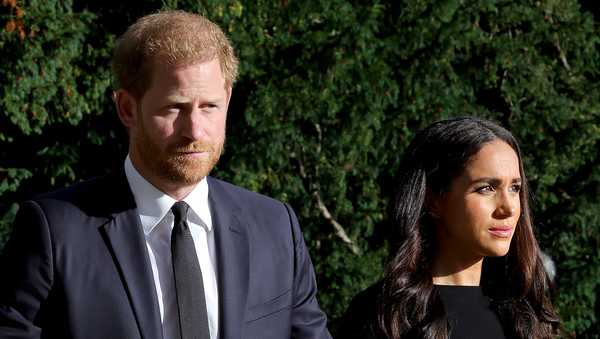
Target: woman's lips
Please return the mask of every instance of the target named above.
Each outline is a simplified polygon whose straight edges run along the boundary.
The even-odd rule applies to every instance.
[[[493,227],[488,230],[493,236],[501,238],[509,238],[511,237],[513,228],[509,227]]]

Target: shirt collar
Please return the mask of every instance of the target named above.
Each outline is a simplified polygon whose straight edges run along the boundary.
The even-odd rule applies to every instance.
[[[124,168],[127,179],[135,200],[144,232],[147,236],[166,216],[172,216],[170,210],[176,200],[159,190],[144,178],[134,167],[128,154],[125,160]],[[205,227],[208,233],[212,230],[212,223],[208,200],[208,188],[207,179],[203,178],[183,200],[190,206],[190,211],[188,214],[188,220],[194,223]]]

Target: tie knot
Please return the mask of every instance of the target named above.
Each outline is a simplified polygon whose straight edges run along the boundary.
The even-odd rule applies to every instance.
[[[174,223],[177,224],[182,221],[185,221],[189,207],[189,205],[183,201],[178,201],[172,206],[171,210],[174,216]]]

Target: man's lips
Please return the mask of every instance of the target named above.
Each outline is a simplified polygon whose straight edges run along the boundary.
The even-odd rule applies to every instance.
[[[493,227],[489,229],[488,228],[488,232],[492,234],[493,236],[501,238],[510,238],[512,234],[513,228],[511,227],[500,226],[496,227]]]
[[[207,156],[212,152],[208,150],[195,150],[193,151],[180,151],[173,153],[177,156],[184,157],[193,157],[191,158],[199,157],[203,157]]]
[[[208,148],[200,148],[198,149],[176,149],[172,150],[173,153],[178,154],[184,154],[203,153],[207,153],[212,151],[212,149]]]

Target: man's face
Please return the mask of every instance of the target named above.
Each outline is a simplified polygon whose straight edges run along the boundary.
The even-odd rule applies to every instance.
[[[134,118],[129,128],[130,138],[130,156],[136,169],[155,186],[166,192],[194,185],[207,175],[217,162],[222,151],[225,137],[226,114],[232,89],[226,87],[218,59],[182,66],[162,66],[159,62],[155,63],[151,86],[141,98],[135,101]]]

